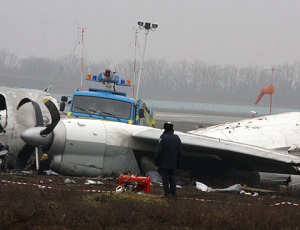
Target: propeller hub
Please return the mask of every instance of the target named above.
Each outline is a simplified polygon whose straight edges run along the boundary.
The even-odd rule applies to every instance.
[[[27,129],[20,135],[22,140],[27,144],[31,146],[37,147],[39,146],[46,147],[50,145],[52,140],[52,133],[45,135],[41,135],[40,133],[46,128],[42,127],[33,127],[28,129]]]

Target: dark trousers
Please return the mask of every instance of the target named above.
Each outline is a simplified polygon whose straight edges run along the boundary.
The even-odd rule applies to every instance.
[[[169,196],[171,194],[172,196],[176,196],[176,183],[175,170],[173,169],[159,169],[159,172],[161,176],[163,185],[164,186],[164,190],[165,196]]]

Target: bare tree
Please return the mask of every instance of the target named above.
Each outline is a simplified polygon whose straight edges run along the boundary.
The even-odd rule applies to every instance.
[[[293,64],[286,64],[274,67],[281,70],[275,72],[274,75],[260,66],[250,66],[239,68],[236,66],[222,66],[209,64],[197,59],[192,61],[182,60],[170,63],[163,59],[150,59],[145,62],[141,77],[140,88],[140,97],[144,99],[151,99],[180,101],[218,103],[244,105],[249,105],[254,104],[257,95],[263,87],[267,86],[272,83],[272,77],[274,76],[274,85],[275,89],[274,98],[274,105],[280,107],[298,107],[298,103],[295,99],[300,98],[300,61]],[[54,60],[49,58],[35,57],[20,59],[15,55],[4,50],[0,51],[0,68],[1,84],[10,86],[34,88],[44,88],[51,85],[51,92],[71,94],[74,90],[80,87],[81,75],[81,60],[73,54],[60,57]],[[113,68],[111,59],[104,59],[97,62],[85,62],[83,77],[87,74],[97,75],[102,72],[107,68]],[[133,83],[134,70],[133,61],[127,59],[120,62],[115,66],[119,76],[124,79],[129,79]],[[261,105],[266,105],[270,102],[266,96],[262,101]],[[140,62],[136,64],[136,78],[139,73]],[[88,87],[93,84],[84,80],[84,86]],[[132,93],[132,89],[128,88],[122,90]],[[94,85],[91,87],[99,87]]]

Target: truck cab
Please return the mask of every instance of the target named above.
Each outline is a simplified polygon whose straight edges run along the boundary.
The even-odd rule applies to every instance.
[[[70,105],[70,109],[68,113],[68,116],[107,120],[111,121],[120,122],[131,124],[138,124],[152,126],[154,127],[156,123],[152,109],[148,109],[145,103],[140,99],[135,100],[135,99],[127,96],[125,92],[116,91],[114,86],[131,86],[130,81],[120,80],[119,76],[107,69],[98,75],[87,75],[86,80],[104,84],[106,89],[90,88],[87,90],[76,90],[72,96],[71,100],[69,101]],[[67,98],[63,96],[61,100],[60,110],[64,111]]]

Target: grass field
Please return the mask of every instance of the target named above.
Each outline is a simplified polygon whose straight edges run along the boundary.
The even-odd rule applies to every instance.
[[[2,173],[0,176],[1,180],[0,199],[0,229],[64,229],[184,229],[298,229],[300,225],[299,210],[299,194],[291,191],[268,193],[258,193],[258,196],[244,195],[232,192],[228,193],[220,192],[209,193],[198,191],[192,182],[178,189],[178,199],[168,201],[161,196],[163,193],[161,185],[152,184],[150,194],[139,195],[135,193],[126,193],[116,194],[115,192],[118,182],[117,178],[93,178],[94,181],[99,181],[104,184],[88,185],[84,184],[87,178],[71,178],[75,183],[65,184],[64,182],[67,177],[57,176],[25,175],[19,174]],[[232,185],[222,182],[214,182],[213,187]]]

